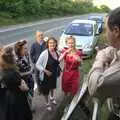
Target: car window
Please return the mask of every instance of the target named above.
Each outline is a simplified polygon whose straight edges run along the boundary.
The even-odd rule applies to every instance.
[[[71,23],[65,31],[65,34],[71,35],[75,35],[86,36],[91,36],[93,33],[93,28],[92,24],[84,23],[72,23],[72,25]]]
[[[100,23],[103,22],[103,18],[101,17],[89,17],[89,20],[93,20],[99,23],[100,21]]]

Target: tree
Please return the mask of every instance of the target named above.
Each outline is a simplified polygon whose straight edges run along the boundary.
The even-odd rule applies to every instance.
[[[101,5],[100,8],[102,12],[110,12],[110,8],[109,7],[105,5]]]

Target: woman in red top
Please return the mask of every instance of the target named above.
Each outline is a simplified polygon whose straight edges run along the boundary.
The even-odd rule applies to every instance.
[[[75,46],[75,38],[71,36],[69,37],[67,37],[66,42],[68,48],[63,50],[61,55],[59,59],[60,60],[64,59],[64,67],[62,77],[62,87],[63,91],[67,94],[69,93],[73,95],[75,95],[77,92],[79,88],[79,84],[80,76],[79,67],[82,60],[81,55],[82,57],[82,55],[81,51],[76,49]]]

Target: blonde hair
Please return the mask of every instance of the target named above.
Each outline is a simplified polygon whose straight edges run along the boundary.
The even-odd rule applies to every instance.
[[[65,42],[67,43],[68,40],[71,39],[75,42],[73,43],[76,43],[76,39],[72,36],[68,36],[68,38],[67,36]]]

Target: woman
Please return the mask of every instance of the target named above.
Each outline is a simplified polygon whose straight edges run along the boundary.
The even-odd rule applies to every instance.
[[[21,41],[20,41],[15,44],[15,53],[17,58],[16,59],[17,64],[18,68],[18,70],[19,70],[22,77],[22,79],[24,79],[27,84],[29,88],[28,94],[28,98],[31,106],[32,108],[32,99],[34,92],[34,81],[32,75],[32,66],[31,68],[28,52],[27,45],[27,41],[25,40]]]
[[[80,64],[82,61],[81,54],[82,56],[81,51],[77,50],[75,47],[75,38],[71,36],[66,38],[66,43],[68,48],[63,50],[61,55],[59,59],[61,61],[63,58],[64,60],[64,68],[62,76],[62,88],[65,93],[66,94],[71,93],[69,94],[75,95],[77,92],[79,88],[79,83],[80,77],[79,68]]]
[[[49,98],[48,97],[50,92],[50,100],[53,104],[57,104],[56,103],[54,96],[54,89],[56,89],[57,76],[57,72],[56,72],[59,65],[57,50],[57,40],[53,37],[52,37],[48,39],[47,44],[47,49],[43,51],[39,57],[37,62],[36,65],[36,66],[40,73],[41,87],[41,91],[43,94],[46,102],[46,106],[47,110],[51,111],[52,109],[52,108],[49,102]]]
[[[0,105],[2,104],[2,107],[0,107],[2,114],[0,113],[0,119],[5,120],[32,120],[32,116],[31,112],[27,99],[26,93],[28,90],[28,88],[24,80],[22,80],[20,75],[16,68],[14,57],[13,50],[11,47],[6,47],[8,48],[4,48],[0,49],[0,84],[1,88],[0,89],[4,89],[4,93],[1,95],[3,95],[1,99],[2,103],[1,102]],[[1,114],[2,115],[2,119],[1,116]]]

